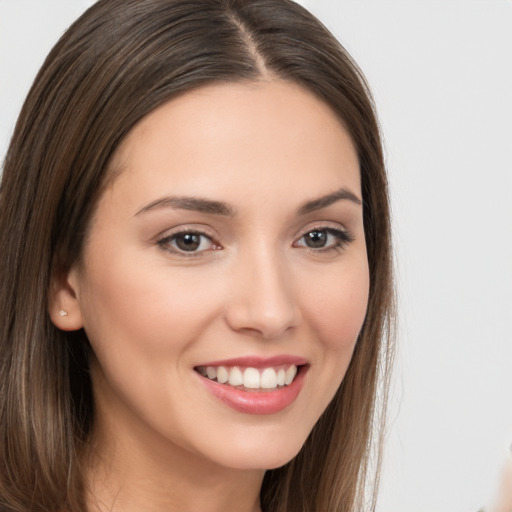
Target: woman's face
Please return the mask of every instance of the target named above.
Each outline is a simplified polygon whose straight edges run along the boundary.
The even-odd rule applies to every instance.
[[[96,432],[131,446],[132,451],[156,450],[159,456],[185,454],[190,460],[207,461],[227,468],[262,469],[283,465],[296,454],[337,390],[346,372],[366,312],[369,281],[363,222],[358,158],[350,138],[329,107],[301,88],[282,81],[263,81],[249,84],[225,84],[205,87],[170,101],[147,116],[131,132],[116,153],[112,166],[118,175],[100,198],[86,241],[82,262],[71,269],[67,283],[77,307],[58,322],[76,321],[85,328],[94,352],[91,367],[96,407]]]

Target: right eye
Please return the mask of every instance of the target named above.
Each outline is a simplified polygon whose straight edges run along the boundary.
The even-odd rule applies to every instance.
[[[162,249],[175,254],[181,254],[185,256],[193,256],[208,250],[214,250],[219,248],[210,237],[203,233],[192,231],[183,231],[164,237],[157,242]]]

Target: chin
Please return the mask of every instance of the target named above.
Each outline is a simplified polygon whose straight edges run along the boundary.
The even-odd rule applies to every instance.
[[[293,459],[300,451],[305,441],[305,438],[289,438],[294,436],[289,436],[279,439],[275,437],[268,439],[262,439],[257,442],[253,439],[250,444],[246,438],[245,443],[233,443],[228,450],[223,453],[219,461],[223,466],[239,470],[266,470],[275,469],[285,465]]]

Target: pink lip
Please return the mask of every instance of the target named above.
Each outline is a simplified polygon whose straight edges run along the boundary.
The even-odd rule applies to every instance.
[[[215,367],[222,366],[235,367],[233,366],[244,367],[262,368],[271,367],[275,367],[283,365],[290,365],[303,366],[308,364],[307,360],[298,356],[284,355],[279,355],[268,358],[257,356],[249,356],[203,363],[197,366],[210,366]]]
[[[303,386],[308,366],[301,366],[295,378],[291,384],[274,390],[264,391],[247,391],[225,384],[221,384],[197,373],[198,378],[200,378],[207,390],[224,403],[236,411],[248,414],[256,414],[260,415],[273,414],[281,411],[292,404],[297,398]],[[237,366],[230,361],[229,364],[225,361],[220,364],[209,363],[208,366],[226,365],[227,366]],[[243,364],[239,363],[240,366],[246,366],[247,360],[247,358],[243,358]],[[267,359],[265,364],[269,366],[278,365],[275,363],[269,365]],[[247,365],[254,367],[254,360],[251,365]],[[287,364],[285,361],[280,364]]]

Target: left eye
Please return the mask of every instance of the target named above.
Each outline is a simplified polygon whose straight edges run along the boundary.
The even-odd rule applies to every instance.
[[[211,249],[214,247],[213,241],[205,234],[197,232],[184,232],[180,233],[176,233],[159,241],[159,245],[171,252],[186,253],[196,253]]]
[[[304,234],[294,245],[296,246],[307,247],[311,249],[325,250],[337,248],[349,243],[351,240],[350,236],[344,231],[332,228],[324,228],[320,229],[314,229]]]

